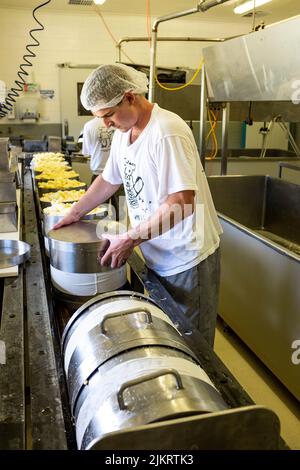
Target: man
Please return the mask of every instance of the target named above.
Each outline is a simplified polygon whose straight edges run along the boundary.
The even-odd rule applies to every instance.
[[[213,346],[217,310],[220,267],[219,246],[221,229],[191,130],[179,116],[150,103],[145,97],[148,81],[146,75],[128,66],[117,64],[99,66],[87,79],[82,90],[81,99],[83,106],[102,119],[106,128],[115,128],[110,155],[102,175],[97,178],[86,194],[70,211],[56,228],[79,220],[81,216],[111,196],[123,182],[125,191],[131,226],[127,232],[121,235],[105,235],[110,242],[109,248],[101,260],[101,264],[111,263],[111,267],[119,267],[127,260],[134,248],[139,245],[148,267],[154,271],[186,315],[199,330],[211,346]]]
[[[83,130],[82,143],[82,151],[84,155],[90,155],[91,158],[90,163],[90,167],[92,174],[91,184],[97,176],[103,172],[106,162],[109,156],[113,134],[113,130],[105,127],[102,122],[98,117],[94,117],[93,119],[85,123]]]

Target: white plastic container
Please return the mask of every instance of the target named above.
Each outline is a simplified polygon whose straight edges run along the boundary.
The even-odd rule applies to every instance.
[[[96,273],[72,273],[61,271],[50,265],[50,269],[52,282],[55,288],[64,293],[77,296],[92,296],[98,294],[116,290],[125,285],[127,278],[127,273],[126,264],[119,268],[104,272]]]

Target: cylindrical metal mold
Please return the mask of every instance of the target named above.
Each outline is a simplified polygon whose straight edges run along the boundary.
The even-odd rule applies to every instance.
[[[46,214],[43,210],[42,230],[44,237],[45,251],[48,258],[50,254],[49,251],[49,242],[47,236],[48,232],[52,229],[55,224],[62,220],[65,215],[51,214]],[[99,220],[108,216],[108,211],[106,207],[100,207],[99,212],[85,215],[80,220]]]
[[[173,419],[204,413],[221,411],[227,408],[226,404],[201,367],[191,361],[190,357],[178,351],[163,347],[149,347],[147,356],[128,359],[129,354],[145,353],[146,347],[116,356],[124,361],[116,365],[108,364],[110,368],[103,374],[100,367],[87,383],[83,389],[77,404],[75,415],[76,427],[76,436],[78,447],[82,449],[97,449],[103,437],[110,433],[164,420]]]
[[[168,346],[194,356],[167,315],[146,297],[121,292],[109,293],[104,296],[100,295],[91,300],[92,305],[81,311],[80,315],[76,312],[76,321],[66,327],[64,334],[64,366],[67,378],[71,405],[73,408],[81,388],[98,367],[116,355],[134,348],[152,345]]]
[[[161,420],[198,413],[217,411],[226,408],[226,404],[205,373],[173,323],[154,301],[141,294],[127,291],[120,291],[97,296],[86,303],[76,311],[66,326],[62,340],[62,347],[71,407],[75,419],[78,447],[84,449],[97,448],[97,444],[108,433]]]
[[[71,273],[95,273],[111,271],[113,269],[109,266],[101,266],[99,261],[109,245],[108,240],[101,238],[101,234],[110,231],[112,227],[118,230],[119,223],[108,221],[99,226],[97,221],[80,221],[56,230],[49,230],[48,235],[49,243],[50,263],[53,267],[61,271]]]

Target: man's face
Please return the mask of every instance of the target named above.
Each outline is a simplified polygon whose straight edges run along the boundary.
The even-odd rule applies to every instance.
[[[98,111],[93,114],[98,117],[103,119],[103,122],[106,127],[110,128],[112,127],[121,131],[122,132],[126,132],[130,129],[136,124],[137,120],[137,114],[136,109],[134,105],[135,99],[134,95],[130,93],[125,94],[121,101],[116,106],[109,108],[105,108]]]

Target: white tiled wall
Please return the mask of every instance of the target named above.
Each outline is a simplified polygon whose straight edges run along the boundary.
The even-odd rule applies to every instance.
[[[39,100],[40,123],[57,123],[61,121],[60,111],[59,80],[59,74],[58,63],[70,62],[74,64],[98,64],[117,61],[117,51],[115,45],[105,29],[99,16],[94,12],[69,13],[65,11],[50,11],[45,8],[37,11],[37,16],[44,25],[46,30],[36,33],[41,45],[33,49],[38,56],[32,60],[34,66],[27,69],[29,73],[28,81],[39,83],[41,89],[52,89],[56,92],[54,100]],[[29,10],[0,8],[0,79],[5,81],[9,89],[15,80],[19,65],[25,52],[25,46],[32,41],[28,34],[29,29],[36,26]],[[211,22],[205,19],[205,14],[197,14],[199,20],[185,18],[162,23],[159,28],[159,36],[169,36],[222,37],[241,33],[245,33],[251,29],[251,20],[245,20],[242,24],[230,23]],[[196,69],[201,59],[201,51],[203,43],[173,43],[159,42],[158,47],[157,65],[170,67],[181,66]],[[133,16],[105,15],[106,22],[117,40],[127,36],[147,36],[146,16],[137,15]],[[149,65],[150,53],[148,43],[124,43],[125,50],[135,63]],[[17,118],[10,123],[18,123]],[[123,55],[122,60],[129,62]],[[5,119],[0,122],[5,123]]]

